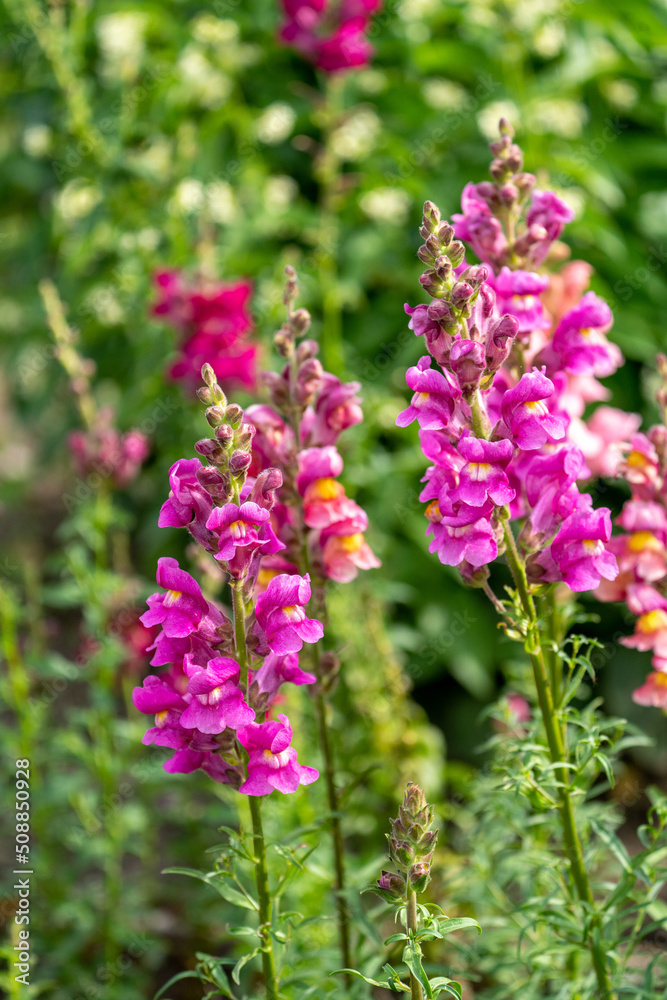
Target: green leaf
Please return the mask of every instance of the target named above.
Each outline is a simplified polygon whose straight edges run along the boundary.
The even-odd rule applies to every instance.
[[[404,949],[402,959],[414,977],[419,982],[423,989],[428,1000],[432,1000],[432,992],[429,980],[423,968],[421,960],[421,949],[413,943],[409,942]]]
[[[447,934],[464,928],[473,927],[477,928],[478,934],[482,934],[482,929],[478,922],[471,918],[441,918],[439,921],[439,928],[442,934]]]
[[[197,879],[209,885],[229,902],[247,909],[258,911],[259,907],[257,902],[245,890],[241,891],[226,883],[230,876],[226,876],[218,872],[205,873],[195,869],[177,867],[162,870],[162,874],[183,874]]]
[[[193,971],[186,971],[177,974],[171,978],[161,987],[159,991],[155,993],[153,1000],[159,1000],[164,994],[167,989],[178,981],[188,978],[193,978],[198,979],[200,978],[197,972]]]
[[[380,988],[389,989],[389,983],[386,981],[381,982],[367,977],[356,970],[345,968],[343,969],[334,971],[329,974],[330,976],[341,975],[352,975],[359,978],[368,984]]]
[[[386,947],[387,946],[394,943],[398,941],[408,941],[408,936],[404,933],[396,933],[387,938],[384,943]]]
[[[262,948],[258,947],[240,958],[232,970],[232,978],[234,982],[240,985],[240,973],[244,966],[260,953],[261,949]]]

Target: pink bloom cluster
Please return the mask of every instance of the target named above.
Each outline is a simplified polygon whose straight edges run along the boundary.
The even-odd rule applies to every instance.
[[[328,578],[343,583],[353,580],[360,571],[377,567],[381,564],[365,540],[368,518],[364,510],[347,496],[339,477],[343,469],[343,459],[335,446],[342,432],[360,422],[363,416],[358,396],[359,382],[344,383],[323,370],[317,356],[318,344],[306,338],[296,347],[290,323],[303,334],[310,320],[306,310],[298,310],[275,338],[288,360],[281,374],[264,372],[273,405],[263,404],[248,407],[245,418],[255,426],[251,474],[269,464],[281,470],[284,482],[272,511],[273,528],[285,551],[279,554],[267,551],[260,572],[260,583],[264,584],[276,572],[295,572],[303,560],[304,541],[308,552],[308,563],[317,579]]]
[[[160,558],[156,580],[163,590],[148,598],[149,609],[140,619],[146,627],[159,627],[151,662],[154,667],[168,667],[160,676],[150,675],[132,696],[137,710],[156,717],[143,742],[171,748],[175,754],[164,764],[166,771],[188,773],[200,768],[216,781],[230,784],[246,795],[266,795],[275,789],[287,793],[318,778],[317,770],[299,765],[288,719],[280,714],[277,720],[266,719],[282,684],[313,684],[317,678],[299,667],[298,654],[304,643],[317,643],[324,633],[321,623],[306,614],[311,594],[309,575],[276,573],[255,602],[253,598],[263,558],[274,557],[285,547],[274,532],[271,519],[282,474],[268,465],[248,477],[254,428],[238,405],[228,404],[210,367],[203,367],[207,386],[198,393],[208,405],[207,416],[215,436],[198,442],[195,450],[208,461],[181,459],[170,468],[170,493],[160,512],[159,525],[183,527],[225,570],[233,592],[235,628],[223,609],[205,598],[197,581],[171,558]]]
[[[424,341],[427,352],[406,375],[414,396],[397,420],[399,427],[418,421],[423,454],[430,462],[421,499],[428,503],[430,547],[446,565],[457,566],[466,580],[484,585],[488,575],[487,567],[504,549],[507,521],[520,521],[519,543],[531,582],[564,582],[574,591],[590,590],[618,575],[616,559],[606,546],[611,536],[610,511],[593,508],[591,495],[579,491],[578,482],[600,472],[613,472],[608,445],[624,440],[631,421],[609,408],[594,417],[591,427],[582,421],[585,403],[606,396],[598,378],[612,374],[622,361],[620,350],[605,337],[612,321],[609,307],[591,291],[582,295],[589,276],[586,267],[570,276],[569,301],[561,313],[549,313],[541,297],[549,293],[550,277],[537,271],[573,213],[553,192],[535,190],[535,177],[522,172],[522,155],[506,122],[501,122],[501,139],[493,144],[492,181],[465,187],[461,215],[454,216],[454,226],[442,221],[437,207],[427,201],[420,233],[425,242],[417,254],[427,267],[419,282],[433,299],[430,305],[406,306],[411,328]],[[483,264],[466,265],[463,239],[468,240]],[[586,452],[582,446],[583,427],[588,438]]]
[[[77,475],[83,478],[94,476],[107,480],[117,487],[123,488],[135,479],[149,452],[149,442],[147,436],[135,429],[122,434],[114,426],[114,413],[109,409],[100,410],[97,426],[93,430],[71,432],[68,441],[71,458]]]
[[[257,346],[245,340],[252,328],[252,321],[248,308],[252,288],[249,282],[241,281],[231,284],[214,283],[202,280],[192,284],[188,283],[181,272],[172,269],[156,272],[153,279],[158,295],[152,309],[153,315],[163,318],[178,331],[180,337],[179,354],[169,373],[173,379],[186,381],[189,386],[197,384],[202,366],[206,362],[210,363],[217,377],[225,384],[254,388],[256,379]]]
[[[625,601],[629,609],[637,617],[634,634],[619,641],[626,646],[644,651],[651,651],[653,671],[633,695],[634,700],[642,705],[659,707],[667,711],[667,427],[663,424],[651,427],[647,434],[636,433],[631,436],[617,473],[630,485],[631,497],[624,505],[616,523],[622,531],[612,537],[608,547],[618,561],[620,572],[614,583],[605,583],[596,592],[602,601]],[[667,359],[659,358],[664,377],[667,372]]]
[[[320,69],[329,74],[346,70],[363,68],[367,65],[374,51],[366,36],[371,16],[381,7],[382,0],[281,0],[284,17],[280,30],[280,39]]]

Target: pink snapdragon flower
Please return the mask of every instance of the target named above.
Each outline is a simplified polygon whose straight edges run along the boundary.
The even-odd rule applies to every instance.
[[[453,213],[452,220],[457,239],[470,242],[479,259],[493,265],[497,264],[502,258],[508,244],[499,221],[494,217],[488,204],[479,194],[477,185],[470,183],[464,187],[461,198],[462,214]]]
[[[644,706],[660,708],[664,711],[667,711],[667,673],[657,671],[648,675],[645,683],[633,692],[633,700],[638,704]]]
[[[638,430],[642,420],[638,414],[628,413],[613,407],[600,405],[585,423],[586,435],[580,446],[584,454],[589,472],[593,475],[611,477],[616,476],[623,456],[623,445],[630,440]]]
[[[374,51],[365,35],[371,15],[381,6],[381,0],[342,0],[338,3],[333,0],[281,0],[285,18],[280,31],[281,40],[292,47],[304,57],[326,73],[333,73],[366,67]]]
[[[139,430],[131,430],[122,435],[113,425],[114,415],[111,409],[100,410],[98,425],[92,430],[71,432],[68,438],[68,444],[73,465],[77,475],[83,478],[95,476],[108,480],[119,488],[124,488],[135,479],[150,450],[148,438]]]
[[[267,795],[276,790],[286,794],[296,791],[300,784],[309,785],[319,777],[319,772],[313,768],[298,764],[296,750],[290,746],[292,738],[292,731],[288,718],[281,714],[277,720],[260,723],[251,723],[238,731],[237,737],[249,754],[248,767],[248,777],[238,791],[248,795]]]
[[[157,583],[166,590],[166,594],[155,594],[148,598],[149,610],[140,617],[142,622],[147,628],[160,623],[167,636],[184,637],[195,631],[209,611],[209,604],[203,597],[199,585],[190,574],[181,569],[176,559],[169,557],[163,557],[158,560]]]
[[[244,341],[253,327],[248,305],[252,290],[250,283],[243,281],[228,284],[199,280],[192,284],[188,283],[181,272],[172,269],[156,272],[153,279],[158,295],[152,310],[154,316],[162,318],[176,329],[180,336],[180,354],[170,370],[171,378],[191,383],[198,381],[202,365],[208,362],[221,380],[252,388],[256,380],[255,372],[257,347]]]
[[[137,687],[133,690],[132,699],[135,708],[144,714],[155,716],[155,726],[147,730],[142,740],[143,744],[171,745],[170,737],[166,736],[166,731],[179,728],[181,715],[188,705],[182,694],[178,693],[169,682],[154,675],[150,675],[145,678],[141,687]]]
[[[461,396],[461,392],[453,376],[447,371],[441,372],[431,368],[431,357],[423,356],[417,365],[409,368],[406,375],[406,383],[414,392],[410,406],[401,412],[396,419],[397,426],[406,427],[416,419],[423,430],[446,428],[453,413],[456,400]]]
[[[493,561],[498,556],[498,546],[494,531],[488,516],[490,512],[491,504],[482,509],[469,507],[464,504],[459,504],[457,513],[443,514],[438,501],[434,500],[428,506],[427,513],[430,523],[426,534],[434,536],[428,548],[431,553],[436,553],[443,565],[458,566],[464,561],[475,567],[483,566]]]
[[[526,215],[526,224],[529,230],[535,232],[539,229],[544,230],[544,236],[534,244],[531,255],[534,264],[539,265],[546,257],[552,244],[561,234],[565,225],[574,219],[574,212],[564,201],[556,196],[554,192],[535,189],[532,194],[531,204]]]
[[[199,459],[195,458],[190,460],[180,459],[170,468],[169,475],[170,492],[160,511],[158,522],[159,527],[188,527],[195,540],[210,550],[212,546],[212,535],[206,524],[213,507],[213,502],[210,494],[201,484],[197,476],[204,468]]]
[[[352,517],[333,524],[322,531],[320,538],[322,546],[322,559],[325,572],[328,577],[339,583],[348,583],[356,578],[360,569],[367,570],[381,567],[381,562],[375,555],[366,541],[363,533],[367,526],[367,518],[364,512],[359,509],[362,516]]]
[[[552,414],[546,402],[554,395],[554,384],[542,371],[534,370],[523,375],[515,387],[506,391],[502,397],[501,410],[502,416],[511,436],[521,450],[532,450],[540,448],[548,442],[561,440],[565,435],[565,426],[561,418]]]
[[[226,503],[213,509],[207,522],[207,528],[216,535],[218,543],[218,551],[214,554],[217,560],[227,562],[231,561],[239,548],[247,549],[250,554],[254,549],[269,546],[275,539],[277,551],[284,546],[277,540],[270,526],[270,512],[255,503],[248,501],[241,504]],[[266,538],[261,537],[263,526],[268,526],[271,534]]]
[[[321,387],[315,405],[306,409],[301,422],[301,436],[302,444],[323,446],[335,444],[342,432],[362,421],[363,415],[358,394],[361,387],[359,382],[342,383],[339,379],[325,371],[322,376]]]
[[[617,577],[619,571],[615,556],[605,547],[611,536],[611,520],[609,511],[604,508],[593,510],[590,505],[590,497],[581,497],[580,507],[571,513],[564,521],[556,535],[550,549],[551,556],[558,569],[559,577],[575,592],[592,590],[599,586],[601,578],[612,581]]]
[[[271,652],[265,659],[262,665],[252,676],[252,685],[251,692],[255,697],[263,695],[265,701],[271,702],[281,686],[285,683],[289,683],[300,686],[315,684],[317,679],[315,675],[301,669],[299,665],[299,658],[296,652],[279,655]]]
[[[190,675],[187,691],[192,699],[180,718],[181,726],[188,729],[196,729],[205,734],[220,734],[227,728],[237,729],[246,725],[254,719],[254,711],[245,703],[243,695],[238,686],[240,667],[236,661],[228,657],[215,657],[209,661],[205,669],[194,669]]]
[[[518,320],[518,334],[529,334],[536,330],[549,329],[551,322],[545,311],[544,306],[539,296],[548,288],[549,282],[548,277],[537,273],[520,270],[511,270],[504,265],[497,276],[490,278],[490,283],[496,292],[497,304],[499,312],[513,316]]]
[[[304,576],[280,574],[272,579],[264,592],[257,597],[256,606],[257,621],[270,651],[277,654],[297,652],[302,648],[303,642],[314,643],[323,637],[323,626],[318,620],[307,618],[304,609],[311,596],[310,578],[308,574]]]
[[[562,318],[554,333],[552,343],[553,350],[559,355],[562,366],[569,374],[602,377],[612,375],[623,363],[623,357],[619,348],[607,340],[605,333],[612,325],[613,319],[609,305],[592,292],[588,292],[583,297],[580,303]]]
[[[458,444],[459,453],[466,463],[459,471],[459,484],[451,496],[452,501],[460,500],[473,507],[481,507],[490,499],[495,505],[504,506],[514,499],[516,492],[509,484],[506,469],[514,454],[514,445],[507,439],[492,442],[476,438],[465,432]]]

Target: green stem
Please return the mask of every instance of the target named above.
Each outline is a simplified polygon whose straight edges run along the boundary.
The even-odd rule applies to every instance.
[[[319,657],[315,646],[314,653],[318,682],[316,686],[315,699],[320,745],[325,767],[325,779],[330,816],[334,858],[335,876],[334,888],[336,901],[340,950],[344,968],[352,968],[350,940],[349,912],[346,899],[343,894],[345,884],[344,847],[340,819],[340,806],[337,787],[335,781],[335,764],[327,720],[327,704],[325,696],[320,688],[319,675]]]
[[[529,591],[524,565],[518,552],[509,522],[505,521],[504,526],[507,559],[528,620],[528,642],[535,683],[552,763],[563,763],[566,758],[566,750],[553,699],[540,642],[535,606]],[[560,812],[566,851],[578,898],[594,911],[589,940],[589,944],[601,998],[605,1000],[615,1000],[616,995],[612,988],[607,968],[606,955],[600,933],[601,925],[600,913],[595,913],[595,904],[586,869],[576,823],[567,767],[556,767],[555,772],[559,784]]]
[[[255,877],[258,895],[259,915],[259,923],[258,934],[261,942],[262,964],[267,1000],[278,1000],[278,986],[271,933],[271,915],[272,905],[268,879],[268,872],[264,837],[261,816],[261,801],[259,797],[250,795],[249,800],[253,831],[253,846]],[[248,681],[248,663],[245,621],[245,605],[240,583],[234,581],[231,586],[232,592],[236,654],[240,669],[240,685],[243,692],[247,695]]]
[[[418,929],[417,906],[417,901],[416,892],[408,886],[406,897],[406,927],[409,935],[411,930],[415,934]],[[411,971],[410,978],[411,1000],[423,1000],[423,991],[421,985]]]
[[[323,114],[324,125],[323,148],[316,173],[320,186],[320,223],[317,248],[318,274],[322,297],[322,322],[321,341],[323,362],[327,370],[339,375],[343,369],[342,324],[337,268],[339,234],[338,211],[340,199],[340,161],[331,144],[332,135],[339,123],[342,85],[342,75],[334,75],[326,80]]]
[[[259,934],[262,950],[262,963],[267,1000],[278,1000],[279,995],[271,935],[271,899],[269,887],[264,837],[261,816],[261,797],[250,795],[249,799],[253,830],[253,850],[255,862],[255,875],[258,895],[259,913]]]

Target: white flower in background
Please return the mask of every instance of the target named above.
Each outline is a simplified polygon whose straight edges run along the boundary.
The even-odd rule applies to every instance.
[[[292,177],[285,175],[276,175],[268,178],[264,187],[263,196],[264,205],[267,211],[279,213],[284,211],[291,205],[298,195],[298,186],[296,182]]]
[[[91,289],[84,301],[84,307],[92,309],[99,323],[104,326],[112,326],[120,324],[125,319],[125,313],[117,297],[114,286],[107,284],[100,284]]]
[[[501,117],[506,117],[516,129],[520,122],[519,110],[513,102],[508,100],[492,102],[485,106],[477,115],[477,121],[480,131],[489,141],[493,141],[499,137],[498,124]]]
[[[201,43],[216,46],[224,46],[236,41],[239,34],[239,28],[235,21],[227,19],[220,19],[209,13],[202,13],[191,22],[193,39]]]
[[[406,221],[411,204],[411,198],[406,192],[399,188],[389,187],[380,187],[367,192],[359,198],[359,203],[362,210],[367,216],[375,221],[380,222],[401,225]]]
[[[538,134],[549,133],[567,138],[575,138],[580,135],[588,117],[587,110],[582,103],[564,98],[558,98],[549,100],[537,101],[528,105],[525,110],[525,119],[527,128],[531,131]]]
[[[214,110],[222,106],[228,98],[231,92],[233,83],[230,77],[215,67],[198,46],[192,44],[185,47],[178,60],[178,67],[183,85],[185,98],[207,108]]]
[[[331,134],[331,147],[333,151],[339,158],[347,160],[359,160],[368,155],[373,149],[381,132],[381,121],[375,112],[366,107],[352,113],[342,125]]]
[[[285,102],[275,102],[267,107],[255,123],[255,132],[258,139],[265,144],[274,145],[284,141],[291,135],[297,116],[293,108]]]
[[[456,110],[463,106],[467,99],[467,91],[459,84],[443,78],[432,78],[426,80],[422,86],[422,92],[424,99],[432,108],[440,110]]]
[[[194,213],[202,206],[205,196],[204,186],[201,181],[194,179],[186,178],[178,184],[168,204],[168,209],[171,214],[180,215],[185,215]]]
[[[50,127],[44,124],[34,124],[26,127],[23,133],[22,141],[23,147],[26,153],[31,156],[37,158],[44,156],[50,151],[53,133]]]
[[[55,197],[55,209],[67,225],[87,216],[102,199],[102,192],[95,186],[79,177],[68,182],[65,186]]]
[[[97,19],[95,28],[102,57],[102,73],[108,79],[114,82],[132,82],[138,75],[144,51],[144,37],[148,19],[146,14],[134,11],[127,11],[106,15]]]
[[[386,89],[388,85],[388,79],[385,73],[375,68],[369,68],[356,74],[356,81],[359,86],[365,93],[373,95],[380,93]]]
[[[441,5],[440,0],[402,0],[398,8],[398,14],[404,20],[417,20],[435,13]]]
[[[579,187],[571,186],[561,189],[556,187],[555,192],[572,210],[577,218],[580,218],[584,212],[588,195]]]
[[[533,48],[538,54],[544,58],[552,58],[559,54],[565,44],[566,36],[565,25],[563,21],[551,21],[547,20],[536,32],[533,36]]]
[[[639,93],[636,87],[631,81],[624,79],[617,79],[605,81],[601,84],[601,90],[603,94],[611,104],[620,109],[625,110],[634,107],[639,98]]]
[[[127,152],[127,159],[137,172],[144,174],[163,182],[167,181],[170,175],[172,167],[172,143],[166,136],[157,136],[148,146]]]
[[[218,180],[209,184],[206,189],[206,196],[210,214],[213,220],[221,224],[230,224],[237,217],[237,207],[233,190],[230,184],[226,181]]]
[[[123,251],[132,251],[138,249],[149,253],[154,251],[159,245],[161,241],[162,235],[158,229],[150,227],[146,227],[136,232],[124,232],[120,238],[120,246]]]

